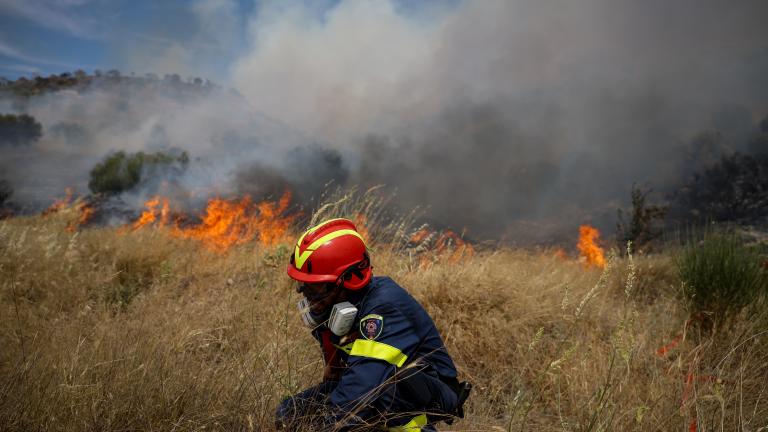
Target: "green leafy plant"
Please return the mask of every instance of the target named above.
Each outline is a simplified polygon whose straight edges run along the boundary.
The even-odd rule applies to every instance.
[[[684,293],[694,312],[712,312],[716,319],[721,319],[732,313],[737,312],[768,290],[768,281],[765,270],[762,266],[760,254],[757,250],[746,245],[734,234],[721,232],[706,232],[701,239],[693,239],[683,248],[676,261],[680,277],[684,285]]]
[[[132,189],[147,177],[158,173],[163,167],[170,168],[175,166],[182,171],[189,162],[189,155],[184,152],[177,156],[173,156],[160,152],[149,154],[141,152],[130,154],[120,151],[107,157],[93,168],[90,174],[89,188],[95,193],[114,194]]]

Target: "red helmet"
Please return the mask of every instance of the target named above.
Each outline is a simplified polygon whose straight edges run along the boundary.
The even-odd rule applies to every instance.
[[[370,263],[364,239],[358,232],[353,222],[347,219],[330,219],[306,231],[298,240],[286,271],[290,277],[298,281],[308,283],[335,283],[347,289],[354,290],[363,288],[370,282],[372,275]]]

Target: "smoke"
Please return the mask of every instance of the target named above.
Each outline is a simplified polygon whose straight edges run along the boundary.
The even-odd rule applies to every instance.
[[[183,77],[194,76],[202,76],[220,82],[226,73],[227,65],[233,55],[241,49],[243,19],[238,3],[245,4],[234,0],[194,0],[184,3],[187,7],[177,4],[165,2],[153,2],[148,5],[142,4],[131,5],[131,14],[141,13],[143,16],[139,23],[129,27],[129,31],[116,31],[108,35],[112,45],[107,53],[112,63],[125,70],[150,72],[158,74],[177,74]]]
[[[62,196],[65,188],[72,188],[77,195],[87,195],[90,172],[96,164],[115,152],[162,152],[172,156],[186,150],[191,159],[186,169],[160,170],[156,172],[145,172],[140,186],[121,195],[119,199],[135,210],[141,208],[145,200],[155,193],[170,194],[186,205],[194,206],[213,196],[229,196],[238,191],[239,176],[252,162],[284,172],[289,155],[296,153],[294,149],[310,145],[306,137],[282,124],[264,117],[255,112],[241,96],[231,92],[181,82],[170,77],[164,81],[136,78],[119,80],[103,79],[82,92],[70,91],[53,92],[31,98],[16,108],[6,103],[5,112],[17,110],[31,114],[44,126],[43,138],[25,145],[3,148],[2,175],[14,188],[13,200],[27,211],[38,211]],[[266,198],[268,194],[281,194],[291,185],[287,182],[282,189],[265,190],[254,198]]]
[[[404,206],[427,206],[433,219],[485,236],[545,241],[558,230],[586,221],[609,227],[617,206],[627,199],[632,182],[648,183],[660,190],[679,181],[690,140],[703,130],[719,128],[732,148],[767,108],[768,94],[768,3],[757,1],[725,3],[716,0],[667,2],[661,1],[468,1],[411,14],[406,4],[356,0],[344,1],[319,16],[300,5],[265,5],[252,23],[253,50],[233,67],[233,83],[259,109],[328,142],[359,163],[353,177],[356,184],[384,183],[396,188]]]
[[[112,151],[188,151],[190,166],[176,182],[190,201],[216,195],[251,194],[258,198],[292,190],[299,201],[307,204],[328,183],[341,186],[385,184],[397,192],[402,208],[425,207],[429,220],[460,230],[465,227],[476,238],[500,238],[514,242],[547,242],[587,222],[611,229],[617,207],[627,202],[632,183],[649,184],[657,190],[672,188],[693,171],[692,164],[714,158],[721,149],[741,150],[751,129],[768,111],[768,3],[761,1],[722,2],[718,0],[642,1],[586,0],[490,0],[412,3],[389,0],[343,0],[339,2],[261,2],[248,20],[247,41],[234,29],[243,19],[229,0],[198,1],[183,15],[194,17],[196,34],[164,51],[144,50],[141,44],[119,47],[128,66],[155,65],[163,71],[181,70],[186,74],[220,68],[220,51],[230,44],[245,48],[229,68],[229,82],[238,92],[214,91],[194,97],[172,91],[179,83],[60,92],[32,98],[25,109],[44,125],[44,137],[32,145],[6,152],[0,167],[14,187],[14,200],[46,204],[67,185],[85,193],[89,170]],[[156,185],[120,198],[136,207]],[[175,28],[191,20],[174,18],[171,23],[153,22],[154,27]],[[15,111],[10,105],[0,106],[2,113]]]
[[[238,195],[248,195],[254,197],[273,197],[278,196],[287,190],[291,192],[293,201],[305,205],[309,205],[327,190],[346,185],[349,177],[349,169],[338,151],[322,147],[317,144],[295,147],[286,156],[283,162],[278,165],[265,165],[258,161],[242,165],[235,172],[234,184]]]

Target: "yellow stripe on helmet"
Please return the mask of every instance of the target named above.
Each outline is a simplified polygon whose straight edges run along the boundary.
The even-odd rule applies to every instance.
[[[323,226],[331,222],[333,222],[339,220],[345,220],[342,218],[337,218],[333,219],[327,220],[309,229],[302,234],[299,238],[296,245],[297,249],[301,244],[304,238],[309,234],[317,230]]]
[[[304,252],[300,252],[299,246],[303,237],[303,235],[296,247],[294,256],[296,268],[301,269],[303,265],[313,252],[326,243],[336,238],[346,235],[352,235],[358,237],[365,245],[365,242],[361,235],[354,230],[350,229],[345,229],[332,232],[326,235],[321,237],[310,244]]]

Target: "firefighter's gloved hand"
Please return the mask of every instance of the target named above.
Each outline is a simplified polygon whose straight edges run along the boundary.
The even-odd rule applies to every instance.
[[[295,395],[283,399],[281,403],[277,408],[275,415],[275,426],[277,430],[293,430],[299,427],[314,422],[317,418],[322,418],[331,412],[327,402],[327,395],[336,384],[332,382],[325,382],[307,389]]]

